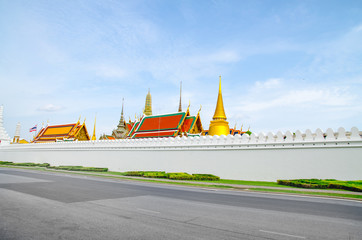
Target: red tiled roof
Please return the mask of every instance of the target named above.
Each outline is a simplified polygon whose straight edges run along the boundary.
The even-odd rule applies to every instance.
[[[136,132],[155,131],[165,130],[169,130],[173,129],[174,130],[179,129],[180,126],[183,122],[185,118],[186,113],[184,112],[179,112],[177,113],[164,115],[148,116],[145,117],[141,120],[140,125],[137,129]]]

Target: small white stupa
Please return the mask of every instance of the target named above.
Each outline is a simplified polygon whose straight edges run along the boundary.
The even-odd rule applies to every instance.
[[[15,134],[13,139],[13,143],[19,143],[20,138],[20,134],[21,126],[20,122],[16,125],[16,129]]]
[[[0,109],[0,145],[6,145],[10,144],[11,139],[10,138],[6,131],[5,130],[3,126],[3,107],[1,104]]]

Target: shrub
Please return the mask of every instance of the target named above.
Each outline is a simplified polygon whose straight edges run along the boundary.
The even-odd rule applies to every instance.
[[[138,176],[142,177],[144,174],[144,172],[142,171],[127,171],[129,172],[125,172],[125,176]]]
[[[46,167],[50,166],[50,164],[48,163],[41,163],[43,164],[37,163],[32,163],[28,162],[22,163],[16,163],[5,161],[0,161],[0,165],[6,165],[21,166],[31,166]]]
[[[161,172],[158,171],[154,172],[144,172],[143,177],[152,178],[167,178],[168,176],[165,172]]]
[[[85,171],[100,172],[107,172],[108,170],[108,168],[104,168],[88,167],[84,167],[80,168],[80,170],[75,170],[78,171]]]
[[[108,170],[108,168],[101,168],[91,167],[75,166],[59,166],[55,167],[49,166],[48,168],[61,170],[76,171],[84,171],[101,172],[107,172]]]
[[[194,179],[193,176],[187,173],[168,173],[168,177],[169,179],[178,180],[192,180]]]
[[[220,180],[220,177],[210,174],[192,174],[194,180],[209,181],[216,181]]]
[[[13,165],[13,162],[5,161],[0,161],[0,165]]]
[[[296,179],[294,180],[277,180],[277,183],[281,185],[285,185],[290,186],[304,188],[325,189],[340,189],[352,191],[362,192],[362,181],[340,181],[333,179],[328,179],[324,180],[320,179]]]
[[[11,165],[18,166],[36,166],[38,165],[34,163],[30,163],[29,162],[25,163],[14,163]]]

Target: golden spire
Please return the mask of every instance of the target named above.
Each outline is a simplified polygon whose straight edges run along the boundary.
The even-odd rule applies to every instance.
[[[148,91],[148,94],[147,94],[145,103],[144,114],[148,116],[148,115],[152,115],[152,98],[150,92],[150,88]]]
[[[182,112],[182,104],[181,100],[182,86],[182,80],[180,83],[180,96],[179,107],[178,112]]]
[[[96,117],[95,115],[95,119],[94,126],[93,135],[91,139],[91,140],[95,141],[93,140],[96,140],[96,134],[95,136],[96,126]]]
[[[216,108],[215,111],[213,118],[213,121],[210,122],[209,130],[208,134],[212,136],[215,135],[225,135],[225,136],[230,134],[230,130],[228,122],[226,120],[226,115],[224,109],[222,96],[221,85],[221,75],[219,78],[219,90]]]
[[[224,109],[223,102],[221,87],[221,76],[219,76],[219,91],[218,96],[217,103],[215,111],[213,118],[213,120],[221,119],[225,120],[227,119],[226,116]]]

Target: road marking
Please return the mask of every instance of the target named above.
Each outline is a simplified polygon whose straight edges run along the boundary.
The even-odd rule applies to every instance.
[[[296,238],[305,239],[307,238],[302,236],[293,235],[282,233],[275,232],[263,230],[258,230],[261,232],[273,234],[284,236],[292,237]]]
[[[139,211],[148,212],[149,213],[160,214],[160,212],[150,210],[139,208],[136,209]]]

